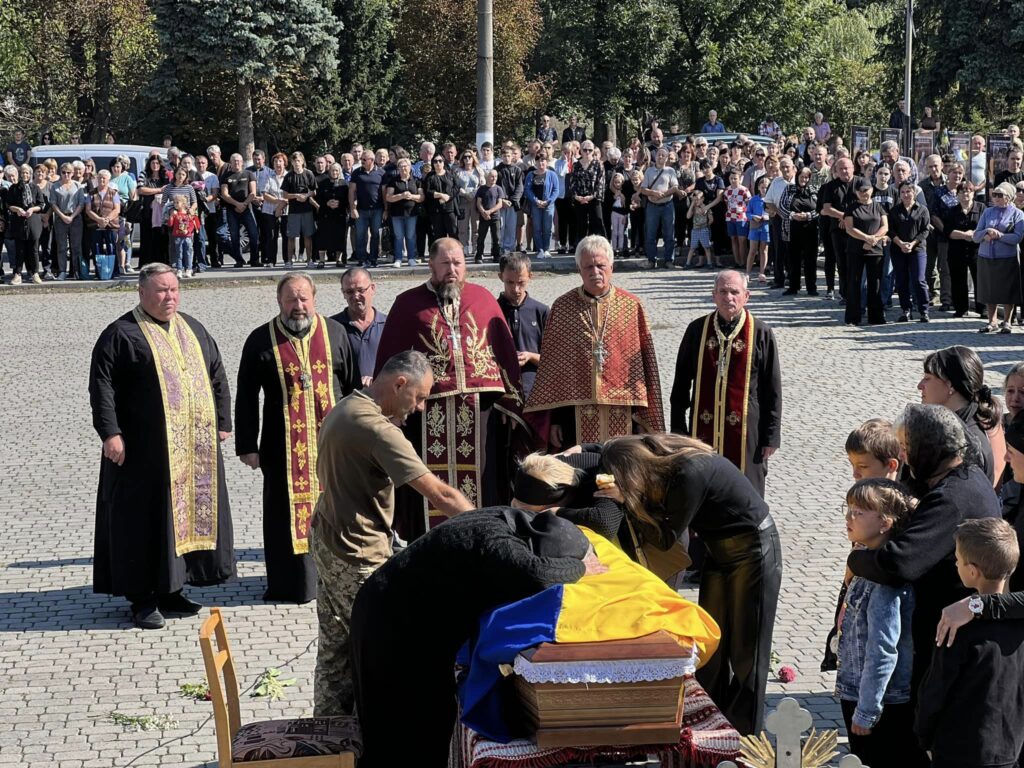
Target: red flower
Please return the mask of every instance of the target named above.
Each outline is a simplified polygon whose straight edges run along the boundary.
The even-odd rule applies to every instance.
[[[791,666],[783,666],[780,667],[777,675],[779,680],[784,683],[790,683],[796,680],[797,676],[796,672]]]

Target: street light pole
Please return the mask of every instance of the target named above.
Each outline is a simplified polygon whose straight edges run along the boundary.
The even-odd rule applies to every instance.
[[[906,9],[905,32],[905,81],[904,90],[905,114],[903,118],[904,128],[903,135],[904,153],[910,156],[913,144],[911,134],[912,124],[911,88],[912,84],[912,54],[914,30],[913,19],[913,0],[908,0]]]
[[[477,70],[476,137],[476,143],[478,148],[485,142],[494,142],[493,110],[493,0],[477,0],[477,29],[478,37]]]

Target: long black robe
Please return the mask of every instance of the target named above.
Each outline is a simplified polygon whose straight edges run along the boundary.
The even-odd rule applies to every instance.
[[[93,349],[89,388],[94,427],[102,440],[120,433],[126,446],[123,466],[101,457],[94,550],[94,592],[115,595],[141,596],[176,592],[186,584],[200,586],[221,583],[235,576],[232,524],[221,449],[218,441],[218,499],[216,548],[176,556],[171,511],[170,486],[165,423],[160,386],[152,351],[131,311],[107,326]],[[230,432],[232,427],[229,386],[218,347],[204,327],[195,319],[179,312],[196,335],[208,369],[220,431]]]
[[[453,670],[458,649],[475,633],[480,615],[489,609],[530,596],[552,585],[578,581],[586,570],[580,559],[538,557],[501,516],[507,509],[498,507],[463,513],[440,524],[382,565],[361,588],[353,605],[351,646],[356,702],[365,746],[359,768],[389,768],[396,766],[443,768],[448,765],[448,748],[456,717],[456,685]]]
[[[286,442],[283,395],[269,327],[264,323],[251,332],[244,345],[239,366],[235,408],[236,454],[259,453],[263,480],[263,528],[267,586],[263,599],[304,603],[316,597],[316,570],[310,554],[294,554],[291,533],[291,517],[287,484]],[[333,361],[333,387],[336,402],[360,386],[360,376],[344,328],[334,320],[322,318],[325,322]],[[261,389],[264,394],[262,417],[262,432],[259,406]]]
[[[779,357],[775,338],[771,328],[754,317],[754,354],[748,400],[745,474],[758,492],[764,497],[767,468],[761,457],[762,449],[768,447],[779,448],[781,439],[782,387]],[[675,433],[690,435],[694,416],[692,412],[698,357],[701,347],[705,315],[688,324],[679,348],[671,397],[670,430]]]

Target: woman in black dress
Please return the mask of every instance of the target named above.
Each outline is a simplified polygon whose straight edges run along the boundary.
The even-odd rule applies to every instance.
[[[795,183],[785,190],[780,200],[779,209],[784,221],[783,227],[785,236],[785,223],[788,219],[789,246],[788,265],[790,284],[784,295],[794,295],[799,292],[801,271],[804,275],[804,282],[808,295],[817,295],[816,279],[817,269],[818,231],[817,192],[810,184],[811,174],[809,169],[804,168],[797,173]]]
[[[29,279],[35,283],[41,283],[42,279],[39,274],[39,243],[43,228],[42,214],[46,211],[48,204],[42,191],[33,181],[33,170],[28,164],[20,166],[18,181],[3,191],[3,199],[8,229],[4,234],[5,239],[14,241],[16,246],[13,275],[10,284],[19,286],[22,282],[22,270],[27,271]]]
[[[616,438],[605,444],[601,460],[617,485],[600,493],[622,501],[646,542],[667,551],[691,528],[708,548],[701,574],[699,604],[717,621],[723,638],[718,650],[697,673],[698,679],[734,726],[743,734],[757,733],[763,726],[766,683],[769,671],[773,628],[781,583],[782,559],[780,540],[768,507],[747,478],[730,462],[699,441],[671,433]]]
[[[328,168],[328,178],[320,182],[316,191],[317,213],[317,239],[319,252],[326,252],[327,262],[338,262],[344,267],[347,263],[347,252],[346,243],[348,236],[349,206],[349,186],[343,175],[341,164],[335,163]],[[321,260],[317,263],[318,268],[324,268],[325,262]]]
[[[168,181],[160,155],[152,154],[148,159],[139,179],[137,192],[143,204],[143,210],[140,222],[140,248],[139,267],[156,262],[168,262],[168,240],[163,224],[162,208],[159,197],[163,191]]]
[[[881,283],[883,260],[883,246],[887,243],[888,218],[882,205],[872,200],[873,186],[867,178],[856,178],[853,185],[856,199],[847,209],[844,216],[845,230],[847,236],[847,277],[845,323],[851,325],[859,325],[861,321],[861,275],[867,269],[867,302],[868,320],[870,324],[882,324],[886,322],[881,295]]]
[[[476,631],[481,614],[496,607],[529,597],[553,585],[576,582],[586,574],[605,572],[584,535],[575,525],[548,512],[537,514],[508,507],[494,507],[460,514],[433,529],[388,560],[361,586],[352,608],[351,645],[354,688],[364,747],[359,768],[392,768],[396,766],[447,768],[451,736],[457,716],[454,668],[458,650]],[[396,738],[396,715],[400,711],[400,737]]]
[[[432,173],[426,177],[423,186],[426,210],[429,215],[431,243],[443,237],[458,238],[456,200],[457,192],[454,175],[447,172],[444,158],[437,154],[432,160]]]
[[[985,208],[984,203],[976,200],[974,194],[974,187],[968,182],[961,182],[956,189],[956,196],[958,204],[947,211],[943,219],[943,227],[948,239],[947,259],[950,276],[950,287],[955,317],[965,317],[969,309],[967,277],[970,273],[972,285],[977,285],[977,261],[979,246],[972,238]]]

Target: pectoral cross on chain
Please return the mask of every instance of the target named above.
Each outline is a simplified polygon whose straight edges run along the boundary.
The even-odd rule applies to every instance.
[[[597,365],[597,369],[600,374],[603,370],[608,355],[608,351],[603,341],[598,341],[594,351],[594,358]]]
[[[727,374],[727,356],[726,351],[720,344],[718,364],[718,378],[725,378]]]
[[[301,385],[303,390],[311,390],[312,388],[311,376],[304,372],[300,374],[299,381]]]

